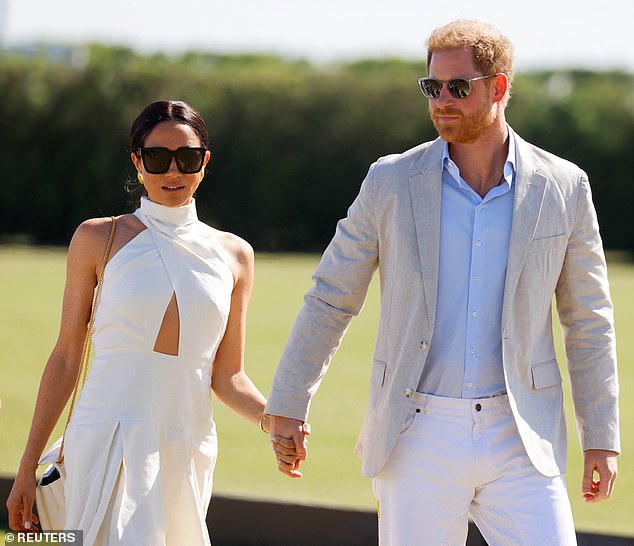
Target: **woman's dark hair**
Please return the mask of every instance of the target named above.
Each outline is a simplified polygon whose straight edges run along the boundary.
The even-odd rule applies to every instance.
[[[147,136],[158,123],[165,121],[173,121],[187,125],[191,127],[197,135],[203,147],[208,148],[209,144],[208,130],[204,121],[201,116],[196,110],[186,103],[182,101],[171,101],[157,101],[147,106],[134,121],[131,127],[130,134],[130,150],[133,154],[138,148],[142,147]]]
[[[199,138],[202,147],[209,148],[209,139],[207,127],[199,112],[183,101],[168,100],[154,102],[147,106],[135,119],[131,127],[129,141],[131,154],[135,152],[138,148],[143,147],[146,138],[158,123],[165,121],[173,121],[190,126]],[[141,195],[147,195],[145,188],[134,179],[127,182],[127,190],[132,196],[131,203],[138,208]]]

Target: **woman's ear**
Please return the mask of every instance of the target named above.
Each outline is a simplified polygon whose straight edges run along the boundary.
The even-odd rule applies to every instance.
[[[142,162],[140,157],[138,156],[133,152],[131,154],[131,159],[136,169],[139,173],[142,171]]]

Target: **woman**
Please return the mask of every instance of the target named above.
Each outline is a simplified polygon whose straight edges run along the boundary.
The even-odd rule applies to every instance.
[[[234,235],[211,228],[197,219],[194,193],[203,179],[210,156],[207,129],[199,114],[184,102],[160,101],[149,105],[133,123],[130,136],[131,155],[144,195],[136,212],[120,216],[95,315],[93,335],[94,355],[92,367],[65,434],[67,529],[84,529],[84,545],[138,544],[201,545],[210,543],[205,522],[217,449],[215,428],[210,401],[211,388],[223,403],[263,429],[265,399],[243,370],[246,313],[253,280],[253,252],[248,243]],[[10,528],[17,530],[32,529],[37,520],[32,514],[38,460],[74,386],[97,277],[111,228],[111,219],[101,217],[81,223],[70,243],[60,334],[42,377],[31,430],[8,503]]]

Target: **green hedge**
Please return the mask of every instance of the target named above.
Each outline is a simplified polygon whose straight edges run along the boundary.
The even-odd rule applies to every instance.
[[[240,234],[260,250],[321,250],[332,236],[336,221],[345,214],[371,162],[382,155],[402,151],[436,136],[415,80],[424,72],[424,63],[389,60],[366,61],[333,66],[318,66],[266,56],[221,56],[194,52],[172,58],[164,55],[144,56],[123,48],[92,45],[83,62],[55,61],[45,55],[27,57],[6,53],[0,56],[0,170],[3,174],[4,190],[0,205],[0,232],[5,241],[22,237],[36,243],[67,243],[76,225],[89,216],[117,214],[129,208],[124,182],[135,177],[127,149],[127,132],[132,119],[150,101],[167,98],[184,99],[200,110],[208,124],[212,143],[212,159],[207,176],[199,191],[199,215],[213,225]],[[589,173],[606,247],[634,250],[632,162],[631,146],[634,141],[634,75],[614,72],[567,71],[518,74],[507,119],[525,139],[580,164]]]

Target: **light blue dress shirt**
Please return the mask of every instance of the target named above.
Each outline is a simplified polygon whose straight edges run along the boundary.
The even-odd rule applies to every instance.
[[[515,140],[509,130],[509,152],[505,163],[503,180],[482,198],[461,178],[458,168],[449,156],[447,142],[444,147],[442,183],[439,272],[435,326],[425,369],[418,387],[420,392],[441,396],[460,398],[482,398],[502,394],[506,390],[503,370],[501,324],[503,297],[513,212],[516,164]]]

